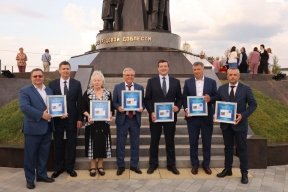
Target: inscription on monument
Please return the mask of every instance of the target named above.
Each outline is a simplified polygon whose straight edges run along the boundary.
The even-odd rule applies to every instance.
[[[113,43],[121,42],[122,39],[122,42],[132,42],[134,41],[139,42],[141,41],[152,42],[152,37],[150,36],[131,36],[123,37],[117,36],[119,37],[104,38],[106,39],[97,40],[96,45],[97,46],[102,44],[106,44]]]

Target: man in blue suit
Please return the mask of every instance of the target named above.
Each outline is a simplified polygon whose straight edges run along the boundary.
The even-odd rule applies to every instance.
[[[141,120],[141,114],[143,110],[144,106],[144,87],[134,82],[135,72],[132,68],[125,68],[123,71],[123,77],[125,82],[115,85],[113,95],[113,105],[116,110],[117,108],[116,120],[115,120],[117,127],[117,137],[116,154],[118,170],[117,171],[117,175],[122,175],[125,170],[125,160],[124,162],[125,154],[125,144],[127,137],[129,131],[130,143],[130,157],[131,155],[130,164],[130,170],[134,171],[138,174],[142,174],[142,171],[138,168],[139,156],[139,143]],[[142,91],[142,107],[137,111],[124,111],[122,104],[122,90],[130,90],[135,91],[137,90]]]
[[[182,106],[182,97],[180,81],[177,79],[168,75],[169,69],[169,65],[168,61],[164,60],[158,60],[158,69],[159,75],[153,77],[148,80],[146,89],[145,98],[145,105],[147,110],[149,114],[150,134],[151,134],[149,163],[150,165],[147,171],[148,174],[152,174],[158,167],[159,163],[158,153],[159,149],[159,143],[162,132],[162,126],[164,130],[166,148],[167,164],[167,170],[171,171],[174,174],[178,175],[181,173],[176,169],[175,144],[174,140],[176,128],[177,114],[180,110]],[[156,117],[154,109],[154,104],[159,102],[173,102],[174,104],[173,108],[174,116],[174,122],[156,122]]]
[[[219,87],[218,92],[217,101],[222,101],[233,102],[237,103],[237,110],[235,124],[220,123],[220,127],[222,131],[225,147],[225,169],[221,173],[217,174],[217,177],[223,177],[232,175],[233,154],[234,138],[236,142],[238,154],[240,161],[240,167],[242,176],[241,179],[241,183],[246,184],[248,183],[248,162],[247,143],[248,121],[248,117],[254,112],[257,107],[257,103],[252,92],[251,88],[239,82],[240,74],[239,70],[236,68],[229,68],[227,75],[227,79],[230,82]]]
[[[44,80],[44,75],[42,70],[38,68],[31,70],[31,77],[32,84],[21,89],[19,93],[19,103],[20,109],[24,114],[23,132],[25,137],[24,150],[24,170],[28,189],[35,189],[34,179],[35,181],[35,168],[36,170],[36,179],[39,183],[40,181],[47,182],[54,182],[54,179],[47,177],[47,171],[46,166],[49,154],[52,133],[54,130],[54,125],[53,120],[51,116],[48,112],[46,103],[47,99],[47,95],[53,95],[53,91],[48,87],[43,84]]]
[[[59,64],[59,72],[61,77],[50,82],[49,86],[53,91],[54,95],[66,95],[67,112],[68,114],[62,115],[62,117],[54,117],[55,124],[54,141],[54,164],[56,169],[51,177],[56,178],[66,169],[67,173],[72,177],[77,177],[77,174],[74,170],[75,161],[76,157],[77,133],[77,127],[79,130],[82,126],[83,117],[80,111],[80,107],[82,96],[82,91],[80,82],[70,77],[71,67],[68,61],[64,61]],[[64,132],[66,132],[66,136],[67,158],[64,162],[64,156],[65,152],[64,147]]]
[[[195,77],[189,79],[185,81],[183,93],[183,104],[185,112],[185,119],[187,122],[189,136],[190,150],[190,158],[192,166],[192,170],[191,171],[194,175],[198,174],[199,161],[198,156],[198,143],[200,131],[201,131],[202,146],[203,156],[202,168],[204,169],[205,173],[210,175],[212,172],[209,166],[211,157],[211,142],[213,130],[213,114],[214,112],[212,106],[215,102],[217,94],[217,89],[215,80],[204,76],[204,64],[201,62],[195,62],[193,65],[193,72]],[[207,103],[208,109],[208,116],[188,116],[187,96],[204,96],[204,99]]]

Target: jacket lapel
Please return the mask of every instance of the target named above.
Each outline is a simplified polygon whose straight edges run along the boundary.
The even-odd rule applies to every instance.
[[[225,101],[230,101],[229,92],[229,83],[228,83],[223,86],[225,86],[224,93],[224,97]]]
[[[203,96],[208,92],[207,89],[209,85],[210,84],[206,81],[208,81],[206,77],[204,77],[203,91]]]
[[[36,89],[32,83],[31,85],[31,89],[34,93],[40,100],[42,103],[42,104],[46,106],[46,105],[43,99],[39,93]]]
[[[60,78],[58,78],[55,83],[56,83],[56,90],[57,92],[53,94],[58,95],[62,95],[60,83]],[[69,88],[68,87],[68,89],[69,89]]]
[[[161,91],[162,96],[165,97],[160,83],[160,79],[158,75],[158,77],[154,79],[156,80],[155,84],[158,88],[157,89]],[[169,76],[169,89],[166,95],[166,97],[168,93],[169,93],[171,85],[171,80],[170,82],[171,78]]]
[[[240,83],[239,82],[237,88],[233,101],[236,101],[237,99],[237,98],[241,92],[243,85]]]

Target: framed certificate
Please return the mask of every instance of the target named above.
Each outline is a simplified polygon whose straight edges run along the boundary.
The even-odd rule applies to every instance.
[[[173,109],[174,103],[172,102],[164,102],[162,103],[154,103],[154,112],[156,117],[156,121],[154,122],[174,122],[174,114]]]
[[[48,113],[53,117],[59,117],[65,114],[67,114],[67,108],[66,99],[66,95],[47,95],[47,99]]]
[[[138,111],[142,106],[142,91],[128,91],[122,90],[122,99],[121,104],[122,102],[122,106],[124,109],[124,111]]]
[[[187,97],[187,101],[188,115],[191,116],[208,116],[208,112],[207,103],[204,99],[204,96],[189,96]]]
[[[228,102],[216,101],[215,106],[215,121],[218,122],[226,123],[235,124],[236,115],[237,111],[237,103],[232,102]]]
[[[90,103],[90,114],[91,120],[96,121],[110,121],[110,101],[96,100],[91,100]]]

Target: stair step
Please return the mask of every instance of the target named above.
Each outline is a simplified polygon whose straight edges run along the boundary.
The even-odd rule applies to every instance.
[[[90,159],[89,161],[87,157],[77,157],[76,160],[75,169],[78,170],[86,170],[90,169]],[[190,156],[176,156],[176,167],[179,168],[187,168],[191,167]],[[213,168],[217,168],[224,167],[224,156],[220,156],[214,155],[211,158],[210,167]],[[104,159],[103,165],[105,169],[117,169],[116,157],[114,157],[110,158]],[[140,156],[139,161],[139,165],[138,163],[139,168],[144,168],[148,169],[149,165],[149,157],[145,156],[147,157]],[[159,168],[166,168],[167,163],[166,162],[166,156],[159,156]],[[238,157],[234,156],[233,159],[233,167],[239,167],[240,163]],[[125,161],[126,159],[126,168],[129,168],[130,157],[126,155]],[[200,163],[203,161],[203,157],[199,155],[199,159]]]
[[[190,145],[177,145],[176,143],[175,148],[175,152],[176,156],[189,156],[190,154]],[[211,147],[211,155],[224,155],[224,145],[222,144],[212,144]],[[149,156],[149,151],[150,145],[140,145],[139,156]],[[84,157],[85,155],[85,150],[84,152],[85,146],[77,146],[76,149],[76,156],[79,157]],[[166,152],[165,145],[159,145],[159,153],[158,151],[159,156],[165,156],[166,154]],[[125,156],[130,156],[130,147],[129,145],[124,148],[126,148],[125,152]],[[112,156],[116,156],[116,145],[112,145]],[[202,152],[202,146],[200,143],[198,146],[198,154],[200,155],[204,154]]]

